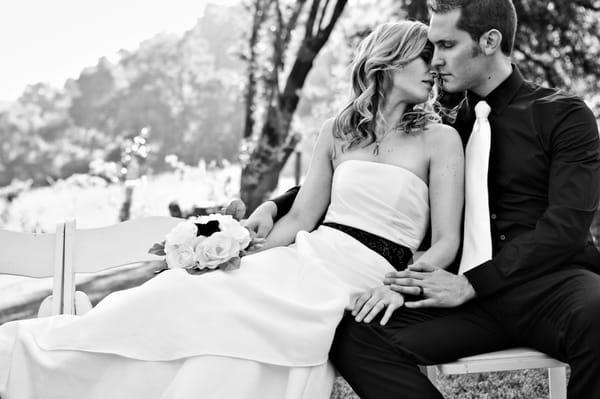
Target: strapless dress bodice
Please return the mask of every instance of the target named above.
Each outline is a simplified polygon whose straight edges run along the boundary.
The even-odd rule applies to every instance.
[[[428,185],[420,178],[408,169],[394,165],[362,160],[346,160],[339,164],[334,171],[330,204],[324,221],[348,225],[382,237],[409,248],[414,252],[419,246],[426,232],[429,221],[429,194]]]

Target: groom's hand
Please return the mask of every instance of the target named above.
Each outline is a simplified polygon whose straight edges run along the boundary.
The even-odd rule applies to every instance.
[[[402,295],[393,291],[388,286],[383,286],[371,289],[356,297],[353,306],[352,314],[357,322],[363,321],[367,323],[371,322],[376,315],[386,308],[386,310],[380,322],[381,325],[385,325],[388,321],[395,310],[401,307],[404,303],[404,299]]]
[[[390,287],[391,290],[403,294],[420,296],[424,299],[405,303],[406,308],[440,307],[455,307],[460,305],[477,296],[470,282],[462,275],[457,275],[446,271],[446,270],[423,263],[417,263],[410,266],[405,271],[394,272],[387,274],[384,280],[384,284]]]

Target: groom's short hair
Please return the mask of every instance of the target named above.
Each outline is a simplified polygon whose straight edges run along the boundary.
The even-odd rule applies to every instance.
[[[428,0],[428,6],[430,11],[434,13],[446,13],[457,9],[461,9],[461,14],[457,24],[457,28],[470,34],[474,41],[478,41],[483,34],[491,29],[497,29],[502,35],[501,50],[506,55],[511,55],[513,48],[515,39],[517,19],[515,8],[512,0]]]

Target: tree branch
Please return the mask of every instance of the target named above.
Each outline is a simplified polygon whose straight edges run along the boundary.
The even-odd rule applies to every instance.
[[[325,41],[323,42],[327,41],[332,30],[343,11],[346,5],[347,0],[338,0],[335,5],[334,9],[329,22],[326,27],[319,32],[319,36]]]
[[[290,17],[288,20],[283,32],[283,39],[284,51],[287,47],[291,38],[291,33],[296,27],[299,16],[302,10],[306,0],[298,0],[295,4],[295,8],[292,12]]]
[[[283,18],[280,6],[279,0],[275,0],[274,4],[276,17],[276,28],[273,37],[273,73],[278,75],[278,72],[283,69],[283,48],[282,37],[284,26]],[[278,76],[276,77],[278,81]]]
[[[327,11],[329,3],[330,0],[325,0],[325,3],[321,9],[321,14],[320,12],[319,20],[317,24],[317,29],[320,31],[322,29],[322,25],[324,17]]]
[[[243,137],[247,138],[252,136],[255,121],[254,116],[254,105],[256,94],[256,86],[257,82],[256,69],[257,69],[256,62],[257,53],[256,52],[256,46],[258,42],[259,32],[268,14],[267,9],[270,4],[273,0],[254,0],[249,7],[253,9],[253,15],[252,26],[249,41],[249,54],[246,58],[248,63],[248,71],[245,98],[245,119]]]
[[[306,24],[305,33],[305,39],[310,39],[314,37],[314,29],[315,21],[317,14],[319,8],[320,0],[313,0],[311,7]]]

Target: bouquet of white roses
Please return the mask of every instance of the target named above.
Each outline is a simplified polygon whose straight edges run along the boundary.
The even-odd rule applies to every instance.
[[[233,270],[239,267],[241,258],[252,245],[251,233],[230,215],[212,214],[207,216],[201,216],[183,221],[172,229],[166,236],[163,242],[154,244],[148,252],[161,256],[165,256],[167,267],[171,269],[182,268],[191,273],[201,273],[212,269]]]

